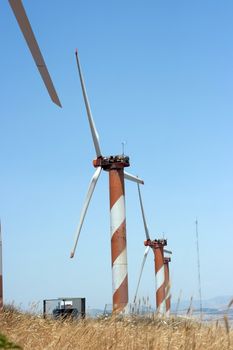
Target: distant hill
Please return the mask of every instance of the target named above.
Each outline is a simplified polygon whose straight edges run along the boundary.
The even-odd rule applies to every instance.
[[[225,314],[229,303],[233,298],[233,296],[218,296],[213,298],[207,299],[202,301],[203,314],[215,316],[217,317]],[[179,304],[178,310],[177,309],[177,300],[174,300],[172,304],[171,311],[174,313],[178,311],[178,314],[185,314],[190,306],[190,300],[181,300]],[[97,317],[104,314],[104,309],[94,308],[92,309],[87,309],[87,315],[91,317]],[[194,315],[199,313],[200,305],[200,300],[193,300],[191,307],[193,316]],[[233,307],[229,310],[228,314],[231,319],[233,319]],[[148,313],[148,309],[143,310],[142,305],[140,309],[143,313]],[[151,307],[150,311],[155,311],[155,309]],[[109,308],[106,313],[111,312]]]
[[[103,315],[104,310],[102,309],[92,308],[94,309],[87,309],[86,311],[86,315],[90,317],[98,317],[99,315]]]
[[[208,308],[220,310],[226,310],[229,303],[233,298],[233,294],[232,296],[227,295],[229,296],[218,296],[213,298],[207,299],[202,301],[202,304],[203,308]],[[178,310],[181,310],[188,309],[190,305],[191,300],[181,300],[179,304]],[[195,309],[199,309],[200,305],[200,300],[193,300],[192,303],[192,308]],[[177,309],[177,305],[178,301],[177,300],[173,300],[172,305],[172,309],[173,311]]]

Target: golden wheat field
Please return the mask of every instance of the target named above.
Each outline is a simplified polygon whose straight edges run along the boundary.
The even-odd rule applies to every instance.
[[[136,349],[148,350],[157,349],[163,350],[178,349],[192,350],[197,349],[222,349],[233,349],[233,332],[230,328],[226,317],[224,323],[203,324],[190,319],[178,318],[162,319],[155,316],[149,318],[143,317],[116,318],[112,317],[107,319],[87,319],[79,321],[61,321],[46,319],[34,315],[22,313],[15,310],[5,310],[0,313],[0,333],[5,335],[12,344],[10,348],[14,348],[14,343],[24,349],[37,350],[54,349],[58,350],[79,349],[127,349],[131,350]],[[1,344],[0,342],[0,348],[5,348]]]

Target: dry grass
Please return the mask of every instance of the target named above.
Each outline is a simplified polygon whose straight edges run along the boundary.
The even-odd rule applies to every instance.
[[[43,350],[50,349],[62,350],[71,349],[89,349],[93,350],[110,349],[131,349],[150,350],[154,349],[165,350],[175,349],[194,350],[202,349],[207,350],[211,349],[216,350],[233,349],[233,332],[230,327],[226,316],[221,327],[218,322],[211,325],[201,324],[192,320],[176,318],[172,319],[160,319],[155,316],[150,318],[140,317],[133,317],[121,319],[112,318],[99,320],[93,319],[88,319],[80,321],[58,321],[46,319],[33,315],[21,313],[13,309],[7,309],[0,313],[0,332],[4,334],[13,342],[19,345],[24,349],[36,350],[43,349]]]

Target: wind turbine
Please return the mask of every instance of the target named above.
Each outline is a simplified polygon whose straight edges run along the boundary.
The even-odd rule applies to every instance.
[[[137,177],[125,172],[124,173],[124,168],[130,166],[129,157],[122,155],[112,155],[107,157],[103,156],[100,147],[99,136],[92,115],[87,95],[84,81],[77,51],[76,49],[76,59],[82,91],[87,113],[88,120],[97,157],[93,162],[93,164],[96,170],[91,180],[85,200],[82,210],[79,223],[75,237],[74,246],[70,256],[71,258],[74,256],[84,219],[94,190],[102,169],[109,173],[110,210],[111,236],[112,277],[113,299],[113,312],[127,311],[128,299],[128,280],[127,261],[126,238],[125,196],[124,179],[126,179],[143,184],[143,181]]]
[[[26,41],[29,49],[30,50],[36,65],[43,80],[52,101],[60,107],[62,107],[51,78],[47,68],[39,47],[33,32],[28,18],[21,0],[8,0],[11,7],[15,16],[19,26]]]
[[[146,246],[140,271],[139,278],[134,299],[134,304],[136,301],[137,295],[145,262],[150,249],[151,248],[154,254],[155,267],[156,287],[156,306],[158,314],[164,314],[166,309],[166,305],[165,280],[164,257],[164,252],[171,254],[172,252],[163,248],[167,245],[167,239],[159,239],[151,240],[150,237],[149,232],[146,221],[142,200],[139,183],[137,184],[140,204],[146,237],[144,244]]]

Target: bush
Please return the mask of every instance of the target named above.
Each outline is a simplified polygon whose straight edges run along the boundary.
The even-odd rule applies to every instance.
[[[8,340],[6,336],[0,333],[0,349],[23,349],[18,345],[17,345],[12,342]]]

